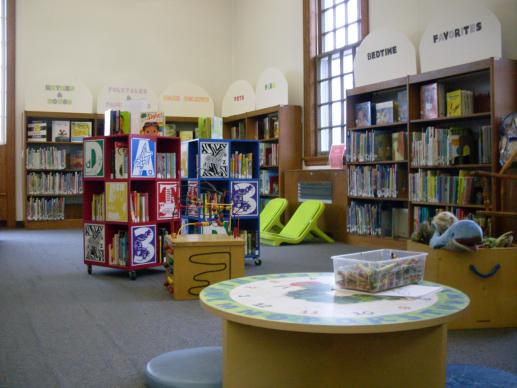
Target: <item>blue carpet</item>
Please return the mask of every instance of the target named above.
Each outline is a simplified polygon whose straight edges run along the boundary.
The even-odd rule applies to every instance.
[[[447,370],[446,383],[446,388],[470,388],[474,387],[493,388],[513,388],[517,387],[517,375],[497,369],[485,367],[477,365],[471,365],[467,364],[463,365],[459,364],[453,364],[448,366]]]

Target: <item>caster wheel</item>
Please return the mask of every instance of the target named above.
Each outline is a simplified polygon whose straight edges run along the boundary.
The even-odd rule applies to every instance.
[[[91,276],[92,272],[92,265],[88,265],[87,267],[87,271],[89,275],[90,274]]]
[[[256,259],[255,258],[254,263],[256,266],[260,266],[262,263],[261,259]]]
[[[136,280],[136,271],[129,271],[129,278],[132,280]]]

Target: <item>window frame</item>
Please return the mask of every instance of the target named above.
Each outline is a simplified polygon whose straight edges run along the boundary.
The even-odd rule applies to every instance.
[[[317,118],[317,81],[318,59],[324,56],[346,49],[351,49],[355,50],[355,48],[345,47],[322,54],[319,54],[321,30],[319,7],[320,0],[303,0],[303,26],[304,72],[304,115],[303,119],[304,127],[304,162],[306,166],[317,165],[324,165],[328,164],[328,156],[324,155],[318,155],[316,122]],[[362,40],[369,32],[369,21],[368,0],[357,0],[360,2],[361,16],[360,41],[356,44],[359,45]],[[347,107],[342,107],[343,112]]]

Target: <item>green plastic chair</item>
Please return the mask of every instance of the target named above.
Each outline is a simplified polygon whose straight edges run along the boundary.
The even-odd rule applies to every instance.
[[[284,225],[280,222],[280,218],[287,207],[288,203],[287,199],[281,198],[275,198],[270,200],[262,210],[260,214],[260,233],[271,231],[274,227],[278,227],[280,229],[284,228]]]
[[[322,201],[316,200],[307,200],[300,205],[283,229],[278,233],[266,232],[261,232],[260,237],[261,242],[266,245],[278,246],[282,243],[297,244],[301,243],[306,238],[311,238],[311,234],[321,238],[328,243],[334,243],[334,240],[318,228],[317,223],[319,218],[324,211],[325,207]]]

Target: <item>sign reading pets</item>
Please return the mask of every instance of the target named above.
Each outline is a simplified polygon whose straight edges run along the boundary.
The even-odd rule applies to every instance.
[[[467,63],[492,57],[502,57],[501,24],[495,15],[489,10],[476,2],[466,1],[455,3],[447,4],[447,12],[442,12],[430,21],[423,35],[419,46],[421,70],[425,72],[451,66]]]
[[[175,83],[168,86],[166,90],[160,95],[159,102],[159,110],[165,112],[166,115],[171,116],[196,117],[209,117],[214,116],[214,101],[204,89],[194,84],[188,83]]]
[[[222,108],[222,116],[225,117],[231,116],[253,111],[255,110],[255,93],[252,85],[248,82],[243,80],[239,80],[230,85],[223,99]]]
[[[36,111],[68,112],[85,113],[93,113],[93,97],[89,89],[82,83],[78,81],[61,81],[45,81],[30,84],[25,92],[25,110]]]
[[[268,68],[258,78],[256,85],[256,110],[279,105],[288,105],[288,84],[286,79],[282,73],[278,70],[273,68]]]
[[[104,113],[107,109],[122,110],[126,110],[127,101],[137,100],[138,101],[145,101],[146,105],[143,110],[150,111],[158,111],[158,101],[156,95],[153,90],[146,86],[136,85],[123,85],[121,84],[117,85],[106,85],[102,88],[97,97],[97,113]]]
[[[371,32],[362,42],[357,50],[354,62],[355,87],[406,76],[416,74],[417,70],[416,63],[416,52],[414,46],[405,35],[400,32],[389,29],[380,29]]]

